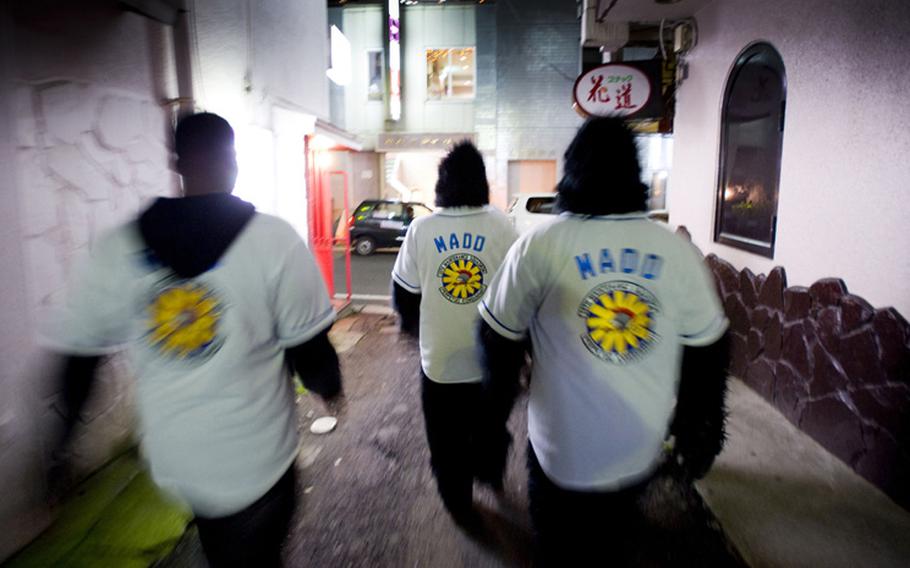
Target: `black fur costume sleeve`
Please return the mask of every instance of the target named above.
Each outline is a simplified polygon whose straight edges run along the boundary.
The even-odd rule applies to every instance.
[[[62,410],[64,429],[57,450],[61,449],[68,441],[84,406],[89,397],[97,375],[96,370],[101,360],[100,356],[79,356],[71,355],[65,357],[60,377],[62,397]]]
[[[480,320],[478,330],[478,338],[481,349],[482,363],[484,371],[483,382],[483,398],[479,423],[477,476],[481,481],[489,483],[495,487],[501,486],[509,448],[512,439],[507,428],[507,421],[521,388],[520,377],[528,347],[527,341],[514,341],[497,334],[485,321]]]
[[[690,479],[699,479],[705,475],[722,449],[725,439],[726,401],[729,355],[729,338],[725,334],[720,340],[706,347],[684,347],[683,357],[676,412],[669,432],[676,438],[673,453],[677,467],[681,468],[682,475]]]
[[[328,337],[329,330],[327,329],[306,342],[286,350],[286,358],[291,369],[297,373],[306,388],[326,400],[331,400],[342,393],[342,387],[339,360],[337,354]]]
[[[415,338],[419,336],[419,327],[421,295],[409,292],[397,283],[393,281],[392,286],[393,305],[400,318],[400,324],[402,332]]]

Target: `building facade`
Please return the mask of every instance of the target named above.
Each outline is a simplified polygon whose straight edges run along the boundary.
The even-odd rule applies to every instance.
[[[48,0],[5,4],[0,7],[0,129],[0,190],[4,199],[0,229],[0,310],[4,323],[0,337],[0,483],[5,489],[0,505],[0,560],[7,557],[41,531],[51,520],[43,498],[49,450],[60,424],[56,362],[39,345],[39,335],[65,293],[69,273],[104,231],[138,214],[154,197],[178,194],[180,182],[172,168],[170,138],[178,107],[214,111],[227,117],[235,128],[240,169],[237,192],[266,212],[280,212],[305,236],[308,232],[305,137],[316,133],[329,116],[329,94],[325,72],[328,51],[326,5],[318,2],[252,2],[241,0],[195,0],[181,21],[171,2],[125,2],[94,0],[77,3]],[[104,364],[100,384],[84,416],[76,449],[77,467],[84,474],[101,465],[122,447],[133,444],[134,423],[128,365],[118,357]]]
[[[910,149],[910,109],[904,101],[910,82],[901,48],[910,40],[910,5],[899,0],[878,0],[864,3],[713,0],[694,13],[698,31],[697,45],[685,56],[689,73],[678,89],[672,183],[669,207],[671,224],[685,226],[697,246],[708,255],[720,283],[733,333],[733,372],[777,406],[787,418],[907,508],[910,502],[905,480],[910,473],[910,448],[907,427],[910,410],[910,330],[905,319],[910,312],[910,256],[910,235],[905,226],[909,209],[903,189]],[[725,108],[739,57],[758,42],[771,46],[784,62],[786,107],[782,125],[774,246],[771,257],[717,241],[718,205],[729,188],[721,187],[724,156]]]
[[[356,4],[330,8],[330,21],[339,27],[351,42],[351,83],[343,88],[333,87],[333,120],[361,138],[372,167],[381,170],[380,182],[367,189],[378,192],[372,196],[356,188],[362,177],[354,171],[354,195],[410,199],[432,203],[438,161],[453,142],[462,139],[474,140],[486,159],[492,202],[504,209],[516,192],[553,191],[563,152],[582,119],[571,109],[571,89],[579,69],[579,36],[577,4],[570,0],[551,2],[537,0],[524,2],[477,2],[399,5],[401,50],[401,116],[394,121],[389,114],[389,74],[386,20],[388,7],[382,4]]]

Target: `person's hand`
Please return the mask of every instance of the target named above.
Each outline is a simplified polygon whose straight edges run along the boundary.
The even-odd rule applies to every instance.
[[[347,406],[347,400],[343,392],[339,392],[338,394],[328,399],[322,399],[322,404],[327,415],[340,419],[346,416]]]

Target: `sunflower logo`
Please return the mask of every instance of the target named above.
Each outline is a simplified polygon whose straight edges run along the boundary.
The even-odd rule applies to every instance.
[[[439,290],[446,299],[454,303],[463,304],[475,302],[482,296],[486,286],[484,282],[487,268],[476,256],[465,253],[450,256],[442,263],[437,271],[437,277],[441,279],[441,286]]]
[[[654,328],[654,317],[659,312],[657,300],[650,292],[634,283],[626,282],[615,282],[599,286],[590,292],[580,306],[578,314],[585,320],[586,331],[582,336],[583,344],[597,357],[615,363],[623,363],[641,358],[659,338]]]
[[[200,284],[187,282],[166,288],[157,294],[149,304],[147,325],[150,342],[162,353],[183,359],[213,352],[219,345],[216,340],[221,310],[218,300],[210,290]]]

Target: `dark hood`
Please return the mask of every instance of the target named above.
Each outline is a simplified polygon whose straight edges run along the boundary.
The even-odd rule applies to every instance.
[[[141,236],[158,261],[172,269],[179,276],[185,278],[195,277],[213,267],[233,242],[253,216],[255,209],[253,205],[229,194],[210,194],[181,198],[159,198],[140,216],[138,222]]]

